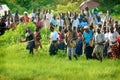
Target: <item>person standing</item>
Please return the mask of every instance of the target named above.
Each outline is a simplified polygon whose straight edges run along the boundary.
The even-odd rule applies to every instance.
[[[94,56],[98,57],[96,58],[102,62],[103,49],[104,45],[103,45],[105,41],[105,37],[103,33],[99,31],[101,30],[98,28],[94,36],[95,47],[93,51],[92,56],[96,55]]]
[[[58,32],[59,36],[58,38],[59,44],[58,48],[61,50],[64,50],[65,48],[64,38],[65,38],[63,29],[61,28],[63,27],[59,27],[59,34]]]
[[[46,18],[50,19],[49,20],[50,22],[53,17],[53,13],[52,15],[51,10],[48,10],[48,13],[46,14]]]
[[[104,47],[103,50],[103,54],[104,58],[107,57],[108,57],[107,51],[109,50],[107,50],[109,46],[108,34],[109,36],[109,29],[105,27],[104,29],[105,41]]]
[[[72,30],[73,29],[69,28],[67,33],[66,34],[65,39],[67,47],[67,51],[68,59],[71,60],[72,60],[72,54],[74,56],[77,61],[78,59],[76,55],[75,48],[76,50],[76,42],[74,38],[75,38],[74,35],[75,35]],[[76,33],[76,35],[77,35],[77,34]]]
[[[117,31],[114,31],[114,28],[112,26],[110,29],[109,37],[108,35],[109,42],[109,46],[110,44],[109,49],[111,52],[109,52],[108,57],[112,59],[115,59],[119,56],[117,56],[119,53],[119,51],[117,43],[117,38],[119,35]]]
[[[43,26],[43,22],[41,18],[37,17],[36,20],[37,18],[36,24],[36,28],[37,26],[40,30]]]
[[[25,10],[24,15],[23,17],[22,15],[22,20],[26,23],[28,23],[30,20],[29,16],[28,18],[28,14]]]
[[[82,55],[83,49],[83,38],[81,30],[78,28],[77,31],[77,40],[76,49],[76,53],[78,56]]]
[[[59,36],[57,32],[55,31],[53,26],[51,26],[50,29],[51,33],[50,34],[50,44],[49,51],[50,55],[56,55],[58,50],[58,36]]]
[[[92,59],[92,57],[93,48],[94,47],[90,46],[89,42],[92,41],[93,37],[93,31],[88,29],[90,28],[88,26],[84,26],[84,30],[85,30],[83,34],[84,42],[84,50],[86,57],[87,61],[88,59]]]
[[[78,28],[79,23],[79,19],[78,21],[77,16],[74,16],[73,23],[72,22],[72,27],[74,27]]]
[[[101,17],[99,13],[98,13],[96,9],[95,8],[93,16],[94,20],[94,23],[97,25],[100,21],[101,23]]]
[[[32,11],[29,16],[31,20],[31,21],[35,23],[36,21],[36,14],[34,9],[32,9]]]
[[[88,7],[86,7],[84,12],[86,16],[85,15],[86,19],[87,17],[88,23],[91,23],[92,17],[91,13]]]
[[[13,20],[13,16],[10,10],[8,10],[8,18],[9,20]]]
[[[35,16],[37,18],[41,19],[42,17],[41,16],[41,12],[40,8],[38,8],[36,13]]]
[[[57,20],[57,25],[60,29],[60,26],[63,30],[64,28],[64,21],[61,16],[60,14]]]
[[[33,8],[32,11],[30,15],[29,16],[30,18],[34,18],[35,20],[36,13],[35,15],[35,10]]]
[[[35,48],[37,51],[40,45],[40,48],[42,48],[41,41],[40,41],[42,38],[39,31],[39,27],[37,27],[34,33],[34,38],[35,44]]]
[[[57,26],[57,23],[56,16],[54,15],[51,20],[50,23],[51,24],[55,27]]]
[[[13,21],[16,23],[14,24],[18,24],[20,19],[20,17],[17,9],[16,11],[13,15]]]
[[[105,16],[105,22],[107,22],[107,24],[110,20],[111,19],[110,12],[108,9],[107,12]]]
[[[33,55],[34,55],[34,54],[33,50],[35,45],[34,40],[34,34],[30,31],[30,27],[27,27],[25,37],[27,38],[24,40],[19,41],[22,42],[27,42],[27,44],[26,49],[30,51],[28,52]]]

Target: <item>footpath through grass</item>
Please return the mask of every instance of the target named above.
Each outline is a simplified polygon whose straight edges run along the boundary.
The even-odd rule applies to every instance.
[[[8,45],[2,47],[0,43],[0,80],[120,80],[120,60],[115,60],[105,59],[104,58],[102,63],[96,60],[86,60],[84,55],[80,56],[78,61],[76,61],[73,57],[72,61],[69,61],[66,55],[66,53],[64,53],[61,51],[59,51],[58,55],[54,56],[49,56],[48,49],[49,45],[43,45],[44,49],[39,49],[37,53],[36,51],[36,56],[29,55],[28,51],[25,48],[25,43],[18,43],[20,44],[15,44],[10,46]]]

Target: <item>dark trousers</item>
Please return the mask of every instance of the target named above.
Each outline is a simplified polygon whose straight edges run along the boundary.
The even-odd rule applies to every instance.
[[[104,46],[103,51],[103,56],[104,58],[108,57],[107,53],[109,45],[107,42]]]
[[[93,47],[89,46],[86,46],[85,51],[86,59],[89,60],[87,59],[92,59],[92,57]]]
[[[26,49],[30,51],[28,52],[31,54],[33,54],[34,44],[34,42],[30,42],[32,43],[27,44]]]
[[[58,42],[56,41],[52,41],[51,45],[50,43],[49,51],[50,55],[56,55],[58,50]]]
[[[83,43],[81,40],[77,43],[76,48],[76,53],[78,56],[82,55]]]

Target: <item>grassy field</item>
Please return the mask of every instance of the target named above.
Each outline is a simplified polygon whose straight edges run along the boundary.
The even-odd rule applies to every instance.
[[[102,63],[96,60],[86,60],[84,55],[81,56],[77,62],[73,57],[72,61],[69,61],[66,55],[66,53],[62,53],[62,51],[59,51],[58,55],[54,56],[49,56],[48,49],[48,45],[47,44],[43,46],[45,48],[43,49],[39,49],[35,56],[30,55],[26,49],[25,48],[25,43],[17,43],[19,44],[10,45],[12,46],[8,45],[2,47],[2,44],[0,44],[1,45],[0,50],[0,80],[120,80],[119,75],[120,77],[120,60],[115,60],[103,59],[103,61]],[[44,42],[43,44],[45,44]]]
[[[115,60],[105,59],[104,58],[102,64],[100,61],[94,60],[86,60],[85,56],[83,55],[78,58],[78,61],[77,61],[73,58],[72,57],[72,61],[69,61],[65,52],[61,51],[58,52],[58,55],[54,56],[50,56],[48,52],[49,45],[49,41],[46,38],[45,32],[46,30],[44,29],[43,28],[41,32],[42,38],[43,49],[40,49],[36,52],[34,53],[37,54],[33,56],[29,54],[29,52],[25,49],[26,45],[26,43],[21,43],[17,41],[16,40],[16,34],[17,36],[19,32],[21,36],[23,34],[25,34],[20,31],[24,31],[24,29],[26,25],[22,24],[24,25],[16,28],[18,29],[15,31],[9,31],[6,33],[1,37],[0,35],[0,80],[120,80],[119,75],[120,77],[120,60]],[[48,31],[48,34],[50,34],[50,31]],[[30,25],[32,25],[31,23]]]

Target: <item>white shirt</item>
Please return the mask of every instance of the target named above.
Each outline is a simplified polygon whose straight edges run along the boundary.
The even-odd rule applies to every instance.
[[[34,17],[35,19],[36,14],[35,13],[31,13],[29,16],[30,18]]]
[[[111,43],[117,41],[117,39],[118,35],[119,36],[118,32],[114,31],[116,32],[112,33],[110,32],[108,36],[109,41],[110,45],[114,45]]]
[[[64,27],[64,21],[65,20],[61,19],[61,22],[59,18],[57,21],[58,28],[59,26]]]
[[[51,14],[47,13],[46,15],[46,19],[47,17],[49,20],[50,22],[53,16],[53,14]]]
[[[105,34],[105,41],[109,41],[108,40],[109,33],[105,33],[104,36]]]
[[[100,43],[104,41],[105,41],[105,37],[103,33],[97,34],[99,33],[95,33],[94,40],[95,38],[95,43]]]
[[[78,27],[79,23],[79,20],[77,19],[75,20],[73,20],[72,27]]]
[[[57,32],[55,31],[53,32],[51,32],[50,37],[51,41],[56,41],[57,40],[59,36]]]

